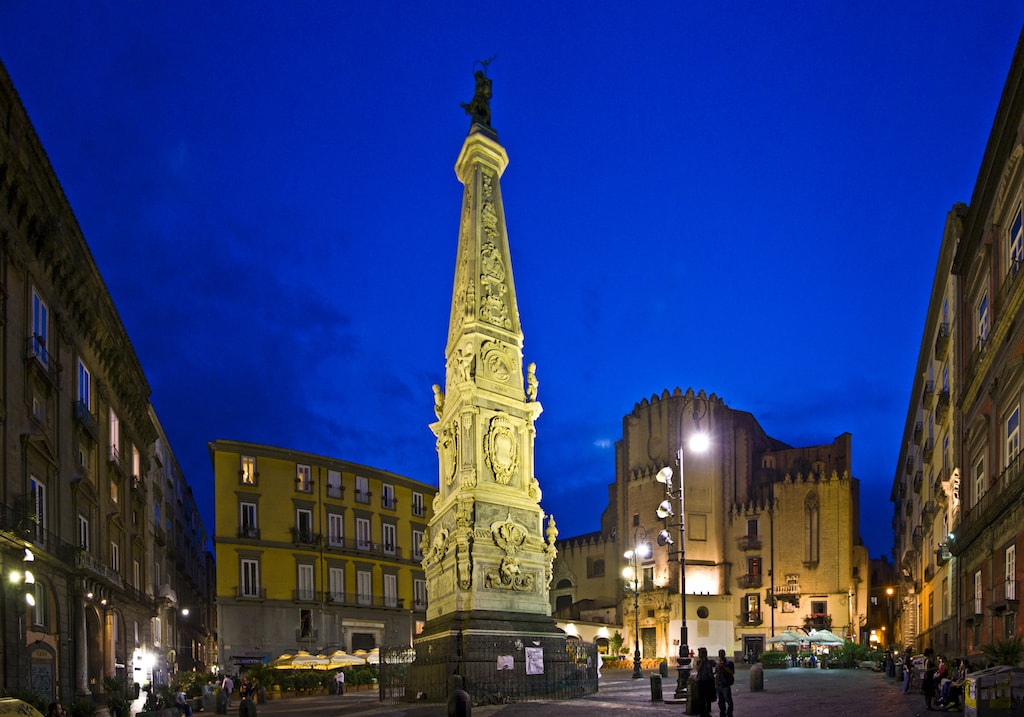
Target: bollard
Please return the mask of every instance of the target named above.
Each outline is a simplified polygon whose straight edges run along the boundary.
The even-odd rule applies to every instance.
[[[763,668],[760,663],[754,663],[750,669],[750,692],[760,692],[764,690]]]
[[[247,697],[242,699],[239,706],[238,717],[257,717],[257,708],[255,703]]]
[[[449,698],[448,707],[448,717],[471,717],[471,704],[469,694],[465,691],[460,689],[453,692]]]
[[[660,674],[652,674],[650,678],[651,697],[651,701],[656,702],[663,701],[662,678]]]
[[[668,664],[666,660],[662,660],[659,666],[659,670],[660,676],[664,679],[668,677]]]

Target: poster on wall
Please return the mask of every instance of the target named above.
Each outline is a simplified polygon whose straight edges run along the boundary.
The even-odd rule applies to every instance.
[[[513,655],[508,655],[506,656],[497,656],[497,671],[509,671],[514,669]]]
[[[537,647],[525,647],[526,659],[526,675],[538,675],[544,673],[544,669],[543,648]]]

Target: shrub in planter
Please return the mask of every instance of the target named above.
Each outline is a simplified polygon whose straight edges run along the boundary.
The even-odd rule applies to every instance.
[[[789,654],[785,652],[770,651],[761,653],[758,659],[764,668],[787,668],[789,661]]]

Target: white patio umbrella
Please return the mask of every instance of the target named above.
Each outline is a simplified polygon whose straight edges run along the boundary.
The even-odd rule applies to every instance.
[[[842,646],[846,642],[827,629],[823,629],[811,633],[807,638],[810,643],[815,644],[829,646]]]
[[[790,630],[785,631],[766,640],[766,642],[770,644],[780,644],[785,646],[792,645],[798,645],[807,640],[806,636],[800,634]]]

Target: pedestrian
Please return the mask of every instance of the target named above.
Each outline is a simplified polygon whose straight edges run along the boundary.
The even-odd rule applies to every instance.
[[[934,698],[936,688],[935,675],[938,668],[938,664],[934,652],[933,648],[929,647],[924,650],[924,670],[921,687],[925,699],[926,709],[933,712],[934,708],[932,702]]]
[[[702,646],[698,650],[695,666],[695,677],[696,695],[695,704],[699,717],[711,717],[711,705],[716,695],[715,684],[714,667],[708,655],[707,648]]]
[[[185,717],[193,717],[193,712],[190,704],[183,691],[180,690],[175,693],[174,701],[179,713]]]
[[[223,681],[222,679],[221,688],[226,698],[225,705],[226,709],[230,709],[231,703],[231,699],[234,688],[234,682],[229,674],[225,674]]]
[[[902,658],[903,680],[903,693],[906,695],[909,691],[913,667],[911,647],[907,647],[904,652]]]
[[[344,693],[345,674],[343,670],[339,670],[335,675],[336,687],[336,695],[343,695]]]
[[[719,649],[719,655],[715,673],[715,681],[718,707],[720,712],[720,717],[733,717],[733,700],[731,688],[734,683],[735,669],[734,663],[727,659],[725,649]]]

